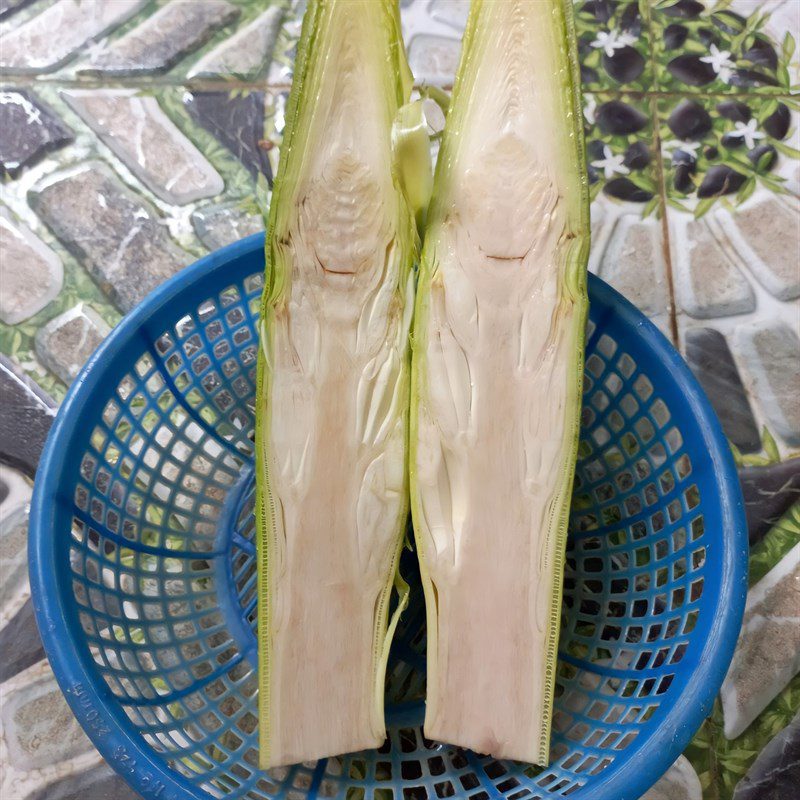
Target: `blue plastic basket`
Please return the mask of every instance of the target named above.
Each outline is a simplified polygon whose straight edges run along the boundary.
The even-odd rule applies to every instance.
[[[419,800],[438,797],[531,799],[567,796],[593,800],[635,800],[655,782],[684,748],[712,705],[732,654],[744,604],[747,540],[738,484],[725,439],[705,397],[674,349],[642,315],[599,279],[591,278],[583,425],[566,567],[563,621],[551,767],[542,771],[514,762],[502,762],[423,738],[424,616],[418,584],[393,648],[387,683],[389,737],[382,749],[264,772],[257,769],[257,727],[252,437],[257,337],[255,324],[262,282],[263,237],[257,235],[204,258],[153,293],[112,332],[73,385],[52,430],[37,478],[30,529],[31,580],[36,613],[48,656],[73,711],[104,757],[145,799],[338,797],[342,800]],[[413,577],[413,556],[407,554],[406,573]]]

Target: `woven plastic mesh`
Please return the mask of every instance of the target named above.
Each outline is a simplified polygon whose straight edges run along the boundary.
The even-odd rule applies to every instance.
[[[90,659],[92,679],[133,738],[198,789],[198,796],[296,800],[310,796],[363,800],[419,800],[436,797],[532,799],[569,796],[590,797],[593,781],[641,753],[641,742],[692,680],[698,618],[703,618],[706,572],[720,570],[708,557],[721,532],[706,530],[704,508],[714,497],[713,476],[706,465],[698,478],[695,452],[664,393],[672,378],[654,361],[631,355],[625,344],[635,334],[602,303],[593,302],[589,324],[582,429],[567,560],[551,767],[543,771],[517,762],[502,762],[424,739],[421,730],[424,694],[424,611],[412,553],[404,555],[403,570],[412,583],[412,600],[393,647],[387,679],[389,736],[382,749],[264,772],[257,769],[256,600],[252,444],[257,337],[255,323],[261,285],[260,273],[239,278],[216,274],[206,295],[174,300],[141,330],[127,363],[102,363],[105,396],[92,398],[98,413],[81,419],[79,468],[62,479],[63,503],[69,510],[67,605],[77,621],[77,649]],[[141,790],[141,779],[131,770],[130,781]]]

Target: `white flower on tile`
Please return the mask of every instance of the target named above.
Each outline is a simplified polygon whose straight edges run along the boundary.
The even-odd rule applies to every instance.
[[[731,58],[731,52],[726,50],[719,50],[716,45],[712,43],[709,48],[710,54],[700,58],[700,61],[710,64],[719,79],[725,83],[729,83],[736,65]]]
[[[676,140],[671,140],[662,144],[662,155],[667,158],[671,158],[675,150],[680,150],[696,157],[697,155],[697,151],[701,146],[701,142],[688,142]]]
[[[597,169],[602,169],[606,179],[610,179],[616,174],[629,174],[630,170],[623,164],[624,156],[620,155],[614,155],[609,147],[605,144],[604,149],[604,159],[591,162],[591,165]]]
[[[594,125],[596,121],[596,114],[597,104],[595,99],[593,96],[589,96],[583,110],[584,116],[587,123],[591,125]]]
[[[595,40],[591,43],[591,47],[604,50],[607,56],[613,57],[615,50],[620,49],[633,44],[637,41],[636,37],[626,31],[618,31],[613,29],[607,32],[603,31],[598,31]]]
[[[765,134],[757,129],[758,123],[756,119],[752,118],[746,124],[739,121],[736,122],[734,131],[729,132],[728,136],[743,139],[747,147],[750,149],[754,148],[756,141],[765,138]]]

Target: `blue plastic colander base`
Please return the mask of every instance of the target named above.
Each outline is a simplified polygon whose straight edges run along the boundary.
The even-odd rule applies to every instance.
[[[413,554],[404,554],[403,571],[412,584],[412,598],[393,645],[387,679],[388,742],[382,749],[264,773],[257,770],[256,580],[253,515],[252,428],[263,239],[254,237],[202,260],[155,293],[112,333],[71,391],[56,422],[41,465],[30,526],[32,581],[36,611],[49,657],[76,715],[106,757],[144,797],[165,800],[204,797],[369,800],[420,800],[427,797],[539,799],[568,796],[589,800],[635,800],[649,787],[679,754],[714,700],[735,643],[744,598],[746,538],[732,464],[714,416],[684,365],[659,333],[627,303],[596,279],[590,281],[591,302],[581,439],[568,547],[551,767],[543,771],[426,741],[421,734],[424,692],[424,611]]]

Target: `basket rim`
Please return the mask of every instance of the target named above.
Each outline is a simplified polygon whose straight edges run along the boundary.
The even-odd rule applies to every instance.
[[[44,648],[62,692],[84,731],[107,762],[145,798],[161,800],[208,800],[209,795],[172,768],[140,738],[129,733],[130,721],[121,706],[85,661],[87,657],[78,638],[76,615],[60,592],[52,590],[57,569],[53,521],[68,447],[75,430],[80,427],[83,402],[102,382],[106,365],[145,324],[184,292],[198,288],[207,277],[234,261],[264,252],[264,233],[258,233],[222,248],[192,263],[152,292],[117,325],[91,357],[67,393],[47,439],[36,477],[30,512],[28,553],[32,601]],[[720,518],[723,529],[719,591],[710,612],[715,622],[698,656],[690,685],[679,694],[657,728],[650,732],[638,752],[615,769],[604,770],[591,784],[592,800],[636,800],[653,785],[682,753],[710,711],[730,663],[739,634],[747,592],[747,531],[743,502],[732,454],[712,406],[684,361],[660,330],[626,299],[597,276],[589,274],[589,297],[614,308],[614,313],[635,330],[671,373],[675,384],[681,388],[698,425],[716,477]]]

